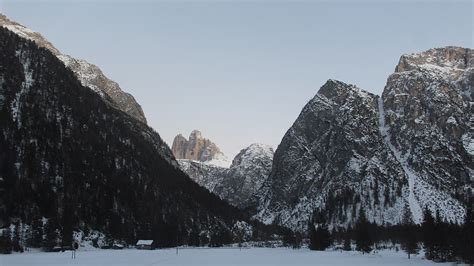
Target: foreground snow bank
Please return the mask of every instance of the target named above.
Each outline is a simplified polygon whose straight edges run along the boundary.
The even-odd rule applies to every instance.
[[[156,250],[150,251],[129,249],[125,250],[109,250],[77,251],[75,260],[71,259],[71,252],[57,253],[28,253],[8,255],[0,255],[0,265],[98,265],[131,265],[135,266],[154,265],[195,265],[199,266],[204,265],[218,266],[233,265],[244,265],[248,266],[259,265],[290,265],[294,266],[313,265],[351,265],[355,266],[380,265],[433,265],[433,262],[423,259],[419,256],[408,260],[405,253],[385,250],[376,254],[366,255],[354,252],[324,251],[326,252],[311,251],[307,249],[266,248],[232,249],[227,248],[217,249],[196,249],[180,249],[178,256],[175,249]]]

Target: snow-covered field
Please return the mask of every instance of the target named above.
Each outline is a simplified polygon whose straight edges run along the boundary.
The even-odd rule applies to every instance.
[[[129,249],[123,250],[106,250],[78,251],[75,259],[71,259],[71,252],[55,253],[34,252],[29,253],[6,255],[0,255],[0,266],[21,265],[128,265],[134,266],[171,265],[208,265],[212,266],[239,265],[270,265],[274,266],[285,265],[291,266],[310,265],[350,265],[354,266],[383,265],[432,265],[433,263],[418,256],[408,260],[405,253],[385,250],[375,254],[365,255],[355,252],[325,251],[326,252],[311,251],[307,249],[264,248],[238,249],[180,249],[178,256],[175,249],[154,250],[150,251]],[[435,265],[445,265],[439,263]]]

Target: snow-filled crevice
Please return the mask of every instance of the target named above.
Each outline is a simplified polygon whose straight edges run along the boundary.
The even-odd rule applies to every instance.
[[[403,169],[406,176],[408,180],[408,187],[409,191],[408,200],[409,206],[412,214],[413,220],[416,224],[420,224],[423,218],[422,209],[414,191],[415,184],[418,178],[416,174],[411,170],[407,162],[407,155],[403,156],[401,153],[390,141],[388,133],[389,128],[385,124],[385,116],[383,100],[380,96],[378,100],[379,130],[385,144],[391,151]]]
[[[22,100],[23,96],[27,94],[34,81],[33,78],[33,71],[31,68],[31,62],[27,55],[19,50],[16,51],[16,55],[20,61],[23,67],[24,76],[24,80],[21,85],[20,90],[16,93],[11,105],[12,118],[17,124],[18,128],[21,128],[22,124],[21,119],[21,108]]]

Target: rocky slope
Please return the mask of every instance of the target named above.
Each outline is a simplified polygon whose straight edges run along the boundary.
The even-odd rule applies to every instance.
[[[73,71],[82,84],[82,85],[91,89],[98,94],[112,106],[126,113],[144,123],[146,123],[146,119],[141,106],[137,103],[132,95],[122,91],[122,90],[117,83],[107,78],[98,67],[83,60],[79,60],[63,54],[57,49],[39,33],[32,30],[22,25],[10,20],[5,16],[0,13],[0,26],[8,29],[23,38],[33,41],[39,46],[47,49],[61,60],[67,67]]]
[[[173,141],[172,148],[173,153],[177,159],[181,159],[190,160],[201,162],[212,165],[220,167],[229,167],[230,163],[231,163],[228,159],[220,150],[215,143],[203,137],[201,132],[197,130],[193,130],[190,135],[188,140],[183,135],[179,134],[175,137]]]
[[[238,155],[233,160],[230,168],[219,167],[200,162],[189,160],[178,160],[181,167],[195,182],[206,188],[231,204],[240,208],[246,208],[254,202],[250,202],[253,198],[254,193],[259,189],[269,174],[271,169],[273,156],[273,149],[267,145],[257,144],[253,144],[248,147],[240,151]]]
[[[228,172],[228,168],[221,167],[197,161],[191,160],[182,159],[178,159],[178,162],[181,169],[190,176],[193,181],[215,194],[215,189],[218,185],[222,183]]]
[[[259,144],[253,144],[248,147],[240,151],[233,160],[231,165],[224,179],[217,185],[213,191],[223,199],[227,201],[231,204],[240,208],[248,207],[249,201],[256,191],[261,187],[263,183],[269,175],[272,166],[273,154],[273,150],[270,146]]]
[[[241,224],[242,214],[237,210],[195,183],[179,169],[170,149],[155,131],[144,123],[116,107],[108,96],[100,95],[81,81],[73,70],[65,66],[55,53],[40,43],[22,35],[26,29],[10,31],[9,27],[0,27],[0,151],[0,227],[5,227],[16,221],[28,226],[46,220],[48,230],[59,234],[57,238],[64,245],[70,245],[73,230],[85,232],[100,231],[112,238],[134,243],[137,238],[155,239],[158,246],[171,246],[177,244],[205,244],[231,241],[234,224]]]
[[[472,135],[472,107],[473,85],[472,50],[452,47],[433,49],[422,53],[402,56],[394,74],[389,77],[382,97],[371,94],[354,86],[331,80],[327,82],[304,108],[299,117],[285,135],[275,154],[272,172],[257,195],[258,205],[256,218],[268,223],[277,223],[303,231],[313,210],[323,209],[332,225],[347,225],[353,223],[360,208],[364,209],[369,219],[378,223],[398,223],[401,219],[401,208],[409,206],[415,221],[420,222],[422,218],[421,208],[427,207],[433,211],[439,210],[443,218],[455,222],[461,222],[465,212],[463,204],[464,196],[470,193],[473,178]]]
[[[394,74],[389,77],[379,105],[382,131],[390,149],[403,167],[405,174],[409,177],[411,198],[413,202],[418,202],[421,208],[428,206],[431,210],[441,209],[444,217],[450,220],[459,220],[464,211],[458,201],[463,202],[466,195],[471,193],[471,181],[474,181],[474,165],[472,149],[473,143],[473,133],[474,57],[473,50],[455,47],[447,47],[429,50],[421,53],[402,56]],[[420,221],[422,217],[418,209],[411,207],[416,220]]]

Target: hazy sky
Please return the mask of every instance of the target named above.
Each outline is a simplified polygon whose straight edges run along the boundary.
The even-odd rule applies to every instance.
[[[118,82],[124,90],[133,94],[144,110],[149,123],[170,144],[177,133],[189,134],[192,129],[200,129],[205,136],[213,140],[231,158],[241,149],[254,142],[260,142],[276,147],[307,101],[312,98],[327,79],[338,79],[378,94],[382,91],[388,75],[392,73],[400,55],[448,45],[473,47],[473,1],[327,1],[216,1],[82,1],[0,0],[0,11],[12,19],[42,33],[62,52],[98,65],[108,77]]]

